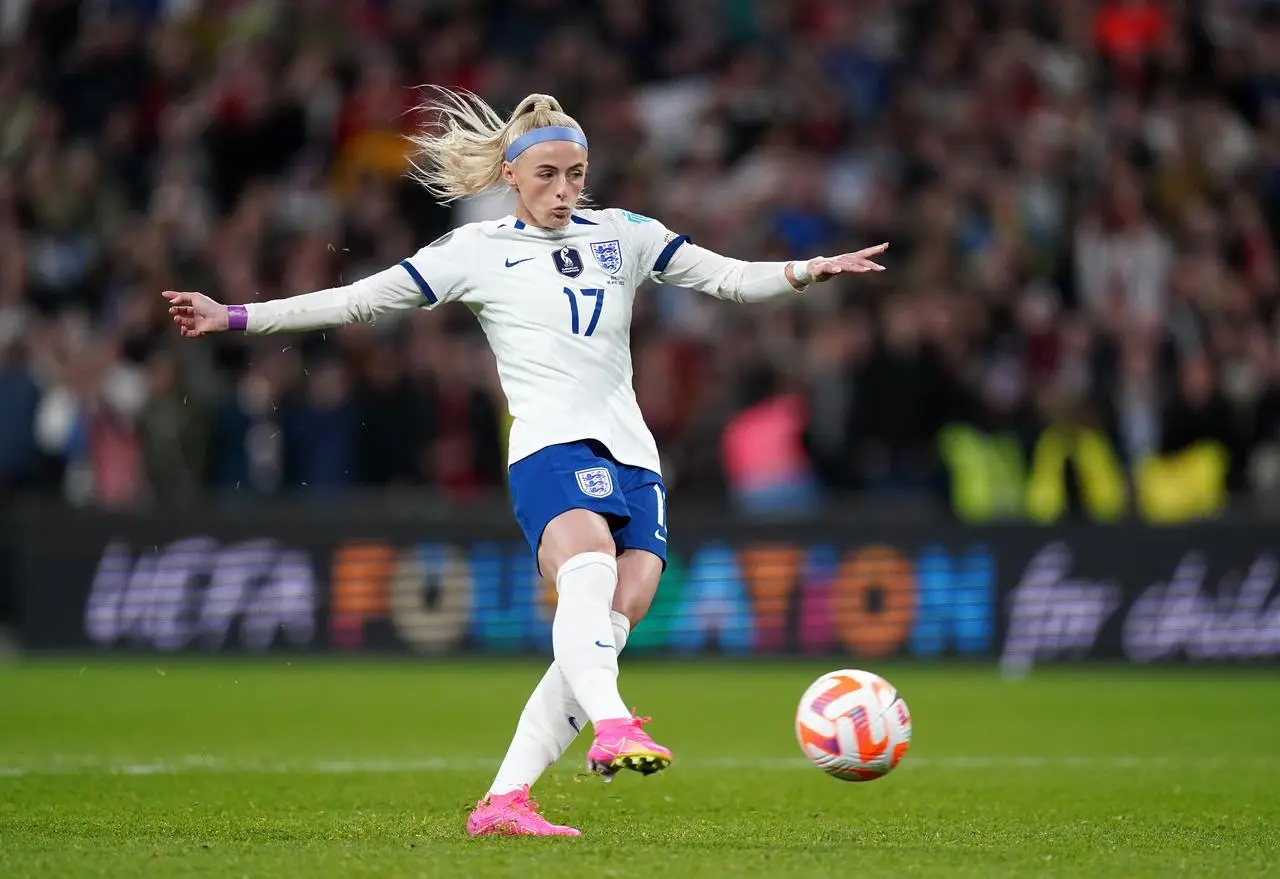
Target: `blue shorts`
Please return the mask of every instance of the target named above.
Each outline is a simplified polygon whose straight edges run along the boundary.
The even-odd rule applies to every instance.
[[[609,522],[617,550],[634,549],[651,552],[661,559],[665,570],[667,557],[666,496],[661,476],[650,470],[616,462],[603,444],[592,439],[549,446],[514,463],[509,469],[509,484],[516,518],[536,558],[543,532],[550,521],[570,509],[585,509],[601,514]]]

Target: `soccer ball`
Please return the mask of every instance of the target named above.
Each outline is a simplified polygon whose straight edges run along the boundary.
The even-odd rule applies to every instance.
[[[878,675],[863,670],[843,669],[822,675],[803,693],[796,711],[795,726],[800,748],[813,764],[835,778],[850,781],[869,781],[885,775],[899,763],[909,748],[912,730],[912,721],[907,705],[892,685]]]

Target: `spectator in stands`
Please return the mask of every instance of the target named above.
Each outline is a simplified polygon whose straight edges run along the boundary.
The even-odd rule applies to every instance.
[[[594,131],[593,198],[667,216],[707,246],[762,258],[854,240],[892,240],[897,258],[879,288],[848,301],[838,284],[780,307],[729,313],[704,299],[657,287],[638,299],[635,319],[636,393],[659,438],[671,489],[809,508],[825,496],[933,496],[977,516],[1026,515],[1033,503],[1070,515],[1073,468],[1048,465],[1087,449],[1107,512],[1122,486],[1126,510],[1143,512],[1186,450],[1210,440],[1226,449],[1225,481],[1241,500],[1277,491],[1280,412],[1280,15],[1274,2],[1023,3],[1010,0],[792,0],[716,3],[513,0],[476,5],[357,0],[241,2],[6,0],[0,15],[0,478],[83,503],[169,503],[220,490],[251,495],[398,485],[470,500],[498,487],[507,412],[466,314],[416,314],[395,327],[352,328],[273,351],[241,339],[176,351],[154,294],[179,275],[233,304],[321,288],[395,261],[459,223],[507,212],[499,196],[441,208],[403,181],[404,143],[418,82],[466,86],[503,105],[535,89],[562,95]],[[753,386],[759,375],[776,377],[776,394]]]

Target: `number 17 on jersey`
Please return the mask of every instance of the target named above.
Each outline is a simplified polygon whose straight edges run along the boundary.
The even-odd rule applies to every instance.
[[[597,326],[603,306],[605,292],[604,288],[586,288],[576,291],[567,286],[562,289],[569,301],[571,317],[571,330],[573,334],[581,334],[585,336],[592,336]],[[578,299],[579,294],[580,296],[594,299],[594,307],[585,331],[581,333]]]

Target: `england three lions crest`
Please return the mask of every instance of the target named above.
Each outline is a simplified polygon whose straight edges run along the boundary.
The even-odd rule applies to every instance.
[[[601,268],[610,274],[617,274],[622,267],[623,257],[619,239],[602,242],[593,242],[590,246],[594,257]]]
[[[613,484],[611,475],[608,469],[601,467],[581,470],[574,472],[581,492],[590,497],[601,498],[610,496],[613,492]]]

